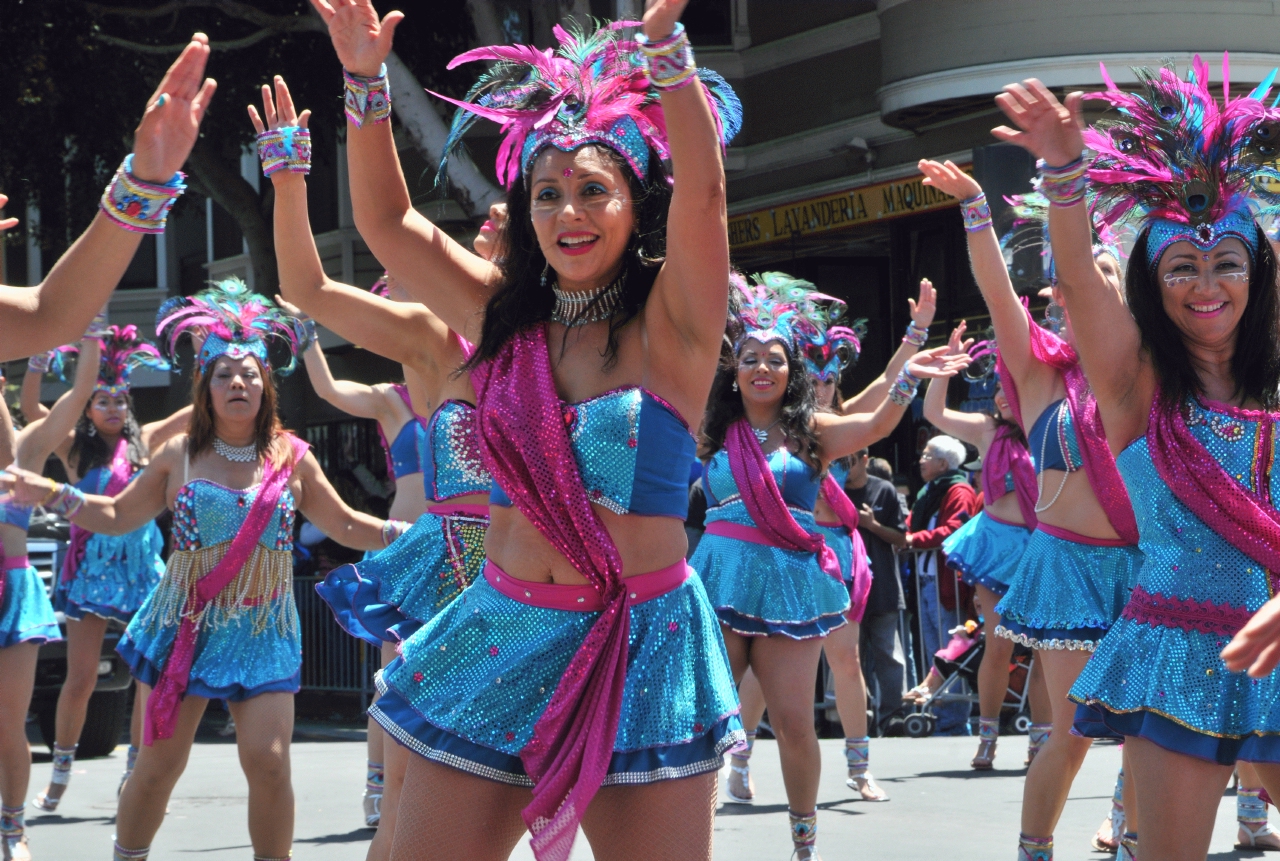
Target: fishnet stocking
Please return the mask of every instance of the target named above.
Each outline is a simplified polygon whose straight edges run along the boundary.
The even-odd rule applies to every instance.
[[[597,793],[581,822],[596,861],[710,861],[712,853],[712,835],[717,792],[717,774],[713,772],[691,777],[636,786],[604,787]]]
[[[443,859],[466,859],[470,861],[506,861],[526,830],[520,812],[531,800],[530,790],[492,781],[411,754],[399,803],[391,855],[392,861],[423,861]]]

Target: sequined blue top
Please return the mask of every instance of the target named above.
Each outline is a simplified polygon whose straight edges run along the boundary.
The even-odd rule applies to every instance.
[[[837,461],[831,463],[828,468],[829,473],[840,487],[844,488],[850,469],[841,462]]]
[[[441,502],[464,495],[489,491],[494,481],[483,465],[479,448],[476,408],[472,404],[459,400],[446,400],[432,415],[425,433],[419,437],[420,453],[425,490],[428,500]]]
[[[25,530],[29,528],[32,509],[7,503],[0,504],[0,523],[11,525]]]
[[[406,422],[388,448],[388,453],[396,480],[423,472],[420,456],[420,441],[427,433],[416,417]]]
[[[192,479],[179,490],[173,508],[173,544],[175,550],[192,551],[230,541],[235,537],[256,497],[260,485],[240,490],[229,488],[206,479]],[[269,549],[292,551],[295,501],[287,485],[282,491],[271,519],[258,542]]]
[[[638,386],[609,391],[575,404],[561,404],[576,464],[591,501],[615,513],[677,517],[682,520],[687,516],[689,464],[695,459],[696,444],[685,423],[671,405]],[[506,493],[494,483],[489,503],[506,507],[512,504]]]
[[[1037,474],[1051,469],[1073,473],[1083,467],[1078,438],[1067,402],[1064,398],[1046,408],[1037,419],[1028,436],[1028,445]],[[1011,485],[1012,480],[1010,476],[1006,481],[1006,486]]]
[[[788,507],[813,512],[820,486],[818,475],[803,459],[790,452],[784,446],[776,449],[767,456],[772,474]],[[738,487],[733,475],[726,450],[721,448],[707,464],[704,474],[704,486],[708,507],[708,519],[712,519],[710,509],[728,504],[740,498]]]

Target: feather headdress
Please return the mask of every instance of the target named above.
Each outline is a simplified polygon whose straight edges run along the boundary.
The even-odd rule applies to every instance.
[[[1120,113],[1119,118],[1102,120],[1084,132],[1084,143],[1097,154],[1087,174],[1095,196],[1091,213],[1100,230],[1135,217],[1144,226],[1149,225],[1146,265],[1154,269],[1166,247],[1184,239],[1207,251],[1228,235],[1240,238],[1255,254],[1258,248],[1255,215],[1280,203],[1280,195],[1267,191],[1257,180],[1264,174],[1277,177],[1273,162],[1280,150],[1280,110],[1264,104],[1276,75],[1275,69],[1247,96],[1231,99],[1229,57],[1223,54],[1223,103],[1210,93],[1207,66],[1197,55],[1185,81],[1179,79],[1173,67],[1134,70],[1142,84],[1138,93],[1119,90],[1103,65],[1102,74],[1107,90],[1087,96],[1106,101]]]
[[[170,363],[165,360],[158,349],[140,336],[136,326],[131,324],[124,326],[110,325],[103,336],[98,338],[101,349],[98,377],[94,391],[103,391],[112,395],[125,394],[129,391],[131,372],[140,366],[162,371],[170,371]],[[79,354],[77,343],[59,347],[50,352],[50,372],[55,374],[65,382],[70,382],[71,372],[68,359]]]
[[[857,358],[861,348],[860,339],[865,336],[865,320],[859,320],[848,326],[843,324],[847,308],[842,300],[820,293],[811,282],[779,272],[766,272],[748,279],[735,272],[730,280],[737,293],[739,313],[744,329],[734,348],[739,348],[749,338],[765,343],[775,340],[783,341],[794,354],[803,356],[810,372],[821,377],[837,375]]]
[[[289,353],[289,363],[279,371],[286,375],[293,371],[301,345],[308,338],[301,321],[283,311],[269,299],[253,292],[238,278],[233,277],[216,283],[207,289],[189,297],[176,297],[165,302],[157,312],[156,330],[167,353],[171,358],[182,335],[199,329],[205,336],[197,359],[201,373],[205,372],[215,359],[224,355],[238,359],[250,355],[256,356],[266,369],[270,369],[268,342],[273,339],[285,345]]]
[[[458,106],[444,150],[436,182],[446,175],[447,160],[475,120],[482,117],[501,124],[504,137],[497,156],[497,179],[508,189],[527,170],[537,155],[549,145],[568,152],[590,142],[606,145],[622,155],[639,178],[646,182],[651,151],[663,160],[669,157],[665,120],[657,91],[648,80],[637,43],[620,35],[621,28],[641,25],[633,21],[600,25],[593,33],[554,27],[559,47],[542,51],[527,45],[499,45],[477,48],[455,57],[447,67],[452,69],[465,62],[485,60],[494,62],[462,100],[432,94]],[[722,145],[727,145],[742,125],[742,107],[731,87],[714,71],[697,69],[718,126]]]

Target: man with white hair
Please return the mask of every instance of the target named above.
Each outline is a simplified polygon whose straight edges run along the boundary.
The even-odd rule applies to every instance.
[[[919,618],[921,641],[927,667],[932,665],[932,656],[942,645],[947,630],[962,622],[961,614],[968,601],[971,587],[961,584],[957,595],[957,578],[947,566],[945,553],[940,549],[943,541],[977,512],[979,507],[976,494],[960,467],[967,457],[964,443],[950,436],[940,435],[930,439],[920,457],[920,473],[926,484],[920,490],[908,520],[907,547],[913,550],[935,550],[921,556],[917,572],[920,587]]]

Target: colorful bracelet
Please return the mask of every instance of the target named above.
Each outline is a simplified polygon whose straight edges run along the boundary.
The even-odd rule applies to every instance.
[[[85,494],[73,485],[65,483],[55,484],[50,494],[41,505],[46,511],[63,516],[69,519],[75,515],[85,503]]]
[[[410,523],[400,520],[386,519],[382,527],[382,539],[384,548],[390,546],[393,542],[407,531],[410,527]]]
[[[309,317],[299,317],[298,320],[303,330],[303,336],[297,353],[301,354],[318,342],[318,336],[315,321]]]
[[[961,210],[964,222],[964,229],[970,233],[979,232],[991,226],[993,222],[990,208],[984,193],[980,191],[977,195],[961,202]]]
[[[897,377],[889,394],[889,401],[898,406],[908,406],[914,399],[921,380],[910,373],[905,366]]]
[[[345,86],[344,99],[345,114],[351,123],[360,129],[366,122],[375,124],[387,121],[391,114],[391,97],[385,62],[376,77],[368,77],[353,75],[344,69],[343,73]]]
[[[636,40],[644,57],[648,76],[653,85],[660,90],[676,90],[691,84],[697,77],[697,69],[692,49],[683,25],[678,21],[673,32],[663,39],[651,42],[642,33],[637,35]]]
[[[51,366],[52,356],[52,352],[47,352],[29,357],[27,366],[28,372],[46,373]]]
[[[91,321],[84,334],[83,338],[103,338],[111,334],[111,330],[106,311],[105,310],[94,317]]]
[[[257,138],[258,155],[261,162],[264,176],[269,176],[287,167],[291,172],[309,174],[311,166],[311,139],[309,130],[296,126],[285,126],[277,129],[264,131]]]
[[[1037,165],[1041,172],[1040,190],[1053,206],[1065,207],[1075,205],[1084,199],[1087,186],[1087,171],[1088,167],[1081,156],[1067,165],[1060,167],[1049,166],[1042,160],[1037,161]]]
[[[912,320],[908,325],[906,332],[903,337],[902,342],[918,347],[922,347],[927,343],[928,337],[928,328],[920,328]]]
[[[100,202],[100,208],[106,216],[118,225],[130,231],[151,234],[163,233],[167,215],[176,199],[186,189],[185,176],[180,170],[166,184],[158,185],[140,180],[131,173],[133,154],[129,154],[123,161],[105,190]]]

